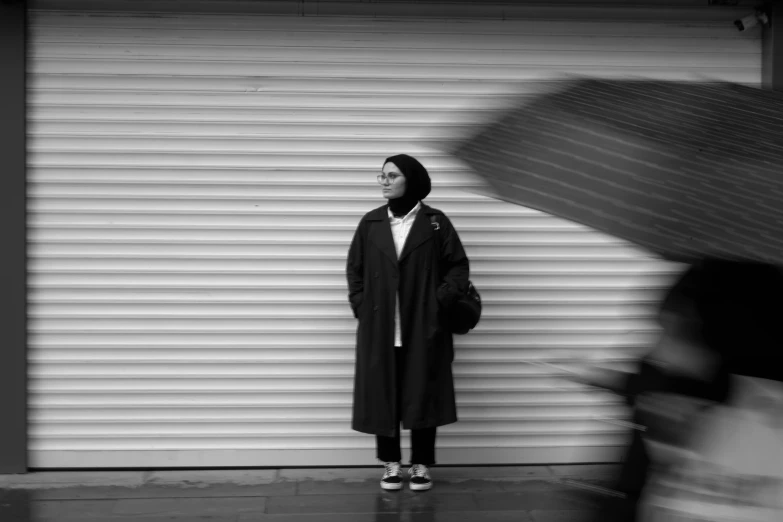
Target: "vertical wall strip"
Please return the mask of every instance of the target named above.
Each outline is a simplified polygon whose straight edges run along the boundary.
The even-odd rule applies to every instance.
[[[24,473],[27,469],[26,291],[26,141],[25,116],[26,112],[25,75],[26,2],[22,0],[4,0],[0,5],[0,69],[4,72],[0,83],[0,157],[2,161],[2,174],[0,178],[0,235],[4,243],[2,251],[2,290],[0,294],[0,327],[2,334],[0,345],[0,417],[2,425],[0,432],[0,473]]]
[[[783,5],[777,2],[770,2],[768,9],[770,24],[764,28],[763,39],[763,63],[762,67],[763,83],[764,88],[775,90],[783,90]]]

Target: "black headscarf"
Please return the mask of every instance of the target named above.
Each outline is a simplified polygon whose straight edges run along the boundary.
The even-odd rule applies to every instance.
[[[400,171],[405,176],[406,184],[406,189],[403,195],[397,198],[388,200],[388,206],[394,216],[401,217],[407,215],[416,205],[419,201],[424,199],[431,192],[431,181],[428,173],[425,167],[413,157],[403,154],[399,154],[386,159],[384,165],[390,162],[396,165]]]

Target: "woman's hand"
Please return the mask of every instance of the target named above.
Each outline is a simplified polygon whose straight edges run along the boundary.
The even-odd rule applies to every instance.
[[[449,284],[444,282],[436,289],[436,298],[440,306],[444,309],[448,310],[456,303],[460,296],[460,293]]]
[[[358,319],[360,315],[361,307],[363,303],[363,292],[359,292],[359,293],[349,296],[349,299],[353,313],[355,318]]]

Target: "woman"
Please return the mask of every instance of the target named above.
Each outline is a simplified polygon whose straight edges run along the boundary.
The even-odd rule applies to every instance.
[[[427,468],[435,464],[436,427],[457,422],[455,397],[451,365],[454,357],[452,335],[442,327],[444,314],[468,284],[469,262],[456,231],[444,213],[421,203],[431,190],[431,182],[427,170],[415,159],[406,155],[396,155],[386,160],[378,177],[387,204],[365,214],[358,226],[348,253],[347,272],[350,305],[358,321],[352,427],[355,431],[376,435],[377,457],[385,466],[381,487],[390,490],[402,489],[400,426],[411,431],[412,449],[410,473],[410,488],[415,491],[429,490],[433,484]]]

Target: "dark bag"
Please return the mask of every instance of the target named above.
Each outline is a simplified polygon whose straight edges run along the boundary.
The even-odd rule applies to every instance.
[[[455,302],[445,311],[445,326],[452,334],[464,335],[476,327],[480,319],[482,310],[482,303],[480,295],[472,283],[469,280],[467,290],[459,295]],[[433,232],[438,252],[441,250],[440,235],[440,224],[435,216],[430,216],[431,221],[433,228]]]

